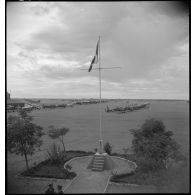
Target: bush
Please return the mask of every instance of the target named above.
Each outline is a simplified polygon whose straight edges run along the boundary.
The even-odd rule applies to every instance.
[[[72,168],[73,167],[67,164],[65,167],[67,170],[71,170]]]
[[[128,181],[122,180],[123,178],[131,176],[135,174],[135,172],[130,172],[132,173],[127,173],[117,174],[117,173],[112,175],[110,181],[113,182],[119,182],[120,184],[120,182],[124,183],[128,183]]]
[[[143,158],[139,158],[138,160],[137,158],[138,167],[137,169],[144,173],[146,173],[151,171],[153,172],[154,170],[154,172],[164,168],[163,164],[161,162],[157,161],[149,160],[149,159],[147,160]]]
[[[38,164],[36,167],[33,167],[28,170],[21,173],[22,176],[39,177],[53,178],[60,179],[73,179],[76,175],[77,174],[66,169],[64,169],[63,165],[59,166],[58,164],[57,166],[55,165],[49,163],[51,162],[47,161],[46,161],[43,163]]]
[[[53,143],[50,148],[50,150],[47,150],[47,159],[51,161],[51,164],[59,164],[64,161],[65,155],[65,153],[61,151],[59,146],[58,146],[54,143]]]
[[[24,172],[20,174],[24,176],[37,177],[45,177],[49,178],[66,179],[71,179],[75,177],[76,175],[74,172],[70,171],[73,168],[69,165],[65,165],[67,166],[64,168],[64,164],[71,159],[75,157],[87,156],[95,153],[88,151],[90,152],[80,151],[79,150],[75,151],[72,150],[65,153],[63,152],[65,151],[61,151],[59,146],[58,146],[54,143],[53,143],[47,152],[47,159],[44,161],[31,168],[27,171],[24,171]]]
[[[109,142],[106,142],[104,145],[104,151],[110,155],[111,155],[112,147]]]
[[[134,137],[133,141],[132,142],[132,148],[133,152],[140,161],[140,164],[142,164],[142,167],[146,172],[150,170],[155,171],[159,169],[166,168],[166,162],[169,157],[174,158],[177,156],[175,155],[179,153],[179,146],[172,137],[173,135],[172,131],[167,131],[162,121],[155,119],[149,119],[145,121],[145,122],[141,127],[140,129],[132,130],[131,131]]]

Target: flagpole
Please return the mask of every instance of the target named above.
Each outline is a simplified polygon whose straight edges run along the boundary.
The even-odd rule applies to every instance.
[[[101,103],[101,69],[100,54],[100,35],[99,37],[99,53],[98,57],[99,55],[99,61],[98,59],[99,63],[99,88],[100,92],[99,103],[99,110],[100,124],[99,123],[100,127],[100,133],[99,137],[100,147],[100,151],[98,152],[102,153],[103,151],[103,147],[102,149],[103,145],[102,147],[103,143],[102,136],[102,118]]]
[[[117,67],[101,68],[100,50],[100,35],[98,41],[96,48],[96,52],[95,55],[92,60],[89,69],[79,69],[82,70],[88,70],[89,73],[92,69],[94,63],[95,64],[99,63],[99,68],[95,68],[93,69],[98,69],[99,71],[99,95],[100,93],[99,98],[99,145],[100,143],[99,152],[100,154],[103,153],[103,146],[102,129],[102,115],[101,102],[102,104],[101,95],[101,70],[104,69],[110,69],[119,68],[121,67]]]

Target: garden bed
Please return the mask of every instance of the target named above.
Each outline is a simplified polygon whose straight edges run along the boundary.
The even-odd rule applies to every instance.
[[[35,166],[30,168],[30,169],[25,171],[21,173],[22,176],[35,177],[53,178],[58,179],[73,179],[76,175],[76,173],[64,168],[64,164],[71,159],[77,157],[86,156],[94,154],[93,152],[77,151],[67,151],[63,158],[63,159],[56,163],[53,162],[49,159],[43,161]]]
[[[139,166],[134,172],[127,174],[112,175],[110,179],[111,182],[117,183],[121,183],[143,185],[152,185],[158,187],[166,186],[171,189],[173,185],[174,186],[178,186],[176,187],[178,188],[184,185],[184,189],[185,187],[187,189],[186,185],[187,186],[189,182],[188,174],[189,176],[188,169],[189,169],[187,165],[185,164],[179,167],[174,167],[167,169],[161,169],[154,171],[143,171],[143,169]]]
[[[154,174],[150,172],[148,173],[144,173],[140,171],[134,171],[134,172],[127,174],[113,175],[110,180],[111,182],[120,183],[125,183],[141,185],[157,185],[159,180],[159,174]]]

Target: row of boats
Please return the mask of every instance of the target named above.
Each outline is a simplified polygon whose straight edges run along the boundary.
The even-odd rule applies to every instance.
[[[44,104],[43,103],[42,108],[60,108],[73,107],[75,105],[81,105],[94,104],[98,104],[99,102],[99,100],[91,100],[87,101],[89,100],[86,100],[82,101],[75,101],[70,103],[58,104]],[[102,100],[102,102],[108,102],[108,100]]]
[[[109,108],[109,106],[106,107],[105,112],[110,112],[125,113],[130,112],[142,109],[146,109],[149,108],[150,103],[144,103],[140,104],[134,104],[128,105],[124,107],[120,107],[112,108],[113,109]]]
[[[74,101],[61,104],[40,104],[40,100],[36,101],[32,101],[26,100],[26,103],[21,107],[22,106],[18,107],[11,105],[7,105],[7,111],[9,112],[13,112],[19,110],[17,109],[21,109],[29,111],[40,109],[52,109],[61,108],[72,107],[76,105],[96,104],[100,103],[99,102],[99,100],[86,100]],[[136,104],[138,103],[134,104],[126,105],[125,107],[121,107],[111,108],[107,105],[105,112],[109,113],[110,112],[124,113],[129,112],[135,111],[137,110],[149,108],[150,103],[148,103]],[[102,103],[105,103],[109,101],[110,100],[102,100]],[[126,103],[128,104],[129,102],[127,101]]]
[[[25,104],[22,106],[16,106],[8,105],[7,107],[7,111],[9,112],[13,112],[22,109],[28,111],[30,111],[40,109],[52,109],[61,108],[72,107],[76,105],[81,105],[94,104],[98,104],[99,102],[99,100],[83,100],[70,102],[66,103],[59,104],[40,104],[40,100],[36,101],[30,101],[26,99],[24,100],[26,101]],[[108,100],[102,100],[102,102],[108,102]]]

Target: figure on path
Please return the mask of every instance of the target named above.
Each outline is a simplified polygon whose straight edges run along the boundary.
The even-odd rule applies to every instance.
[[[48,186],[49,186],[47,190],[46,189],[45,194],[55,194],[54,187],[53,189],[53,184],[49,184]]]
[[[57,186],[58,190],[58,194],[63,194],[62,187],[63,186],[59,185]]]

